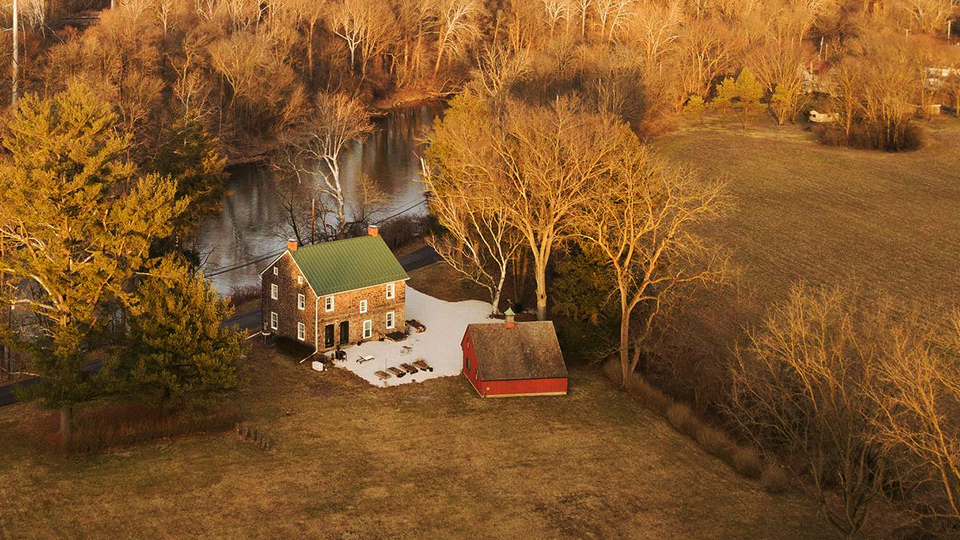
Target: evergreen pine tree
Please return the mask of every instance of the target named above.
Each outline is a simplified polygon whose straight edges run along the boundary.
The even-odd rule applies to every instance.
[[[705,105],[703,98],[698,95],[691,95],[684,107],[684,113],[691,117],[696,119],[701,122],[702,122]]]
[[[242,351],[243,337],[237,330],[222,326],[222,322],[232,314],[232,309],[200,274],[194,274],[184,265],[167,256],[137,282],[125,345],[107,366],[126,392],[137,396],[158,398],[166,413],[172,408],[188,407],[193,409],[208,408],[217,404],[238,386],[236,362]]]
[[[723,112],[730,110],[734,111],[744,129],[748,118],[763,110],[765,106],[760,101],[763,96],[763,88],[748,69],[744,68],[736,79],[729,77],[725,78],[717,88],[717,96],[710,102],[714,108]]]
[[[125,159],[130,139],[117,134],[118,116],[86,87],[74,84],[68,90],[44,100],[32,94],[24,97],[3,141],[9,155],[0,165],[0,236],[9,249],[0,269],[17,287],[7,290],[16,309],[29,311],[38,323],[16,337],[30,353],[30,368],[44,377],[44,383],[32,388],[23,398],[40,398],[43,406],[61,409],[61,435],[70,436],[72,408],[96,398],[105,390],[96,378],[83,374],[79,369],[97,358],[96,339],[116,317],[118,305],[128,301],[130,277],[145,263],[152,240],[171,234],[170,222],[182,212],[185,205],[174,201],[175,183],[157,175],[137,176],[134,166]]]
[[[182,237],[193,233],[205,217],[220,208],[224,190],[226,158],[222,155],[217,138],[209,134],[200,121],[193,117],[185,117],[169,127],[162,137],[153,166],[154,172],[169,176],[177,181],[177,200],[189,200],[188,208],[174,222],[175,237]]]

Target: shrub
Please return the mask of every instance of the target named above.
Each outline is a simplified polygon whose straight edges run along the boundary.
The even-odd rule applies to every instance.
[[[91,417],[78,420],[76,429],[71,437],[62,443],[62,450],[72,453],[98,452],[112,448],[134,445],[153,440],[178,437],[192,434],[225,430],[239,422],[241,416],[238,404],[233,403],[225,405],[206,415],[194,417],[179,415],[164,416],[158,411],[127,407],[121,415],[99,414],[95,417]]]
[[[742,475],[749,478],[756,479],[760,478],[763,472],[763,463],[760,457],[754,449],[750,448],[738,447],[733,452],[732,459],[734,468]]]
[[[718,458],[728,463],[732,461],[732,456],[736,447],[736,443],[728,436],[723,432],[705,425],[700,425],[696,431],[696,441],[704,450]]]
[[[633,374],[627,381],[626,389],[634,398],[644,403],[651,409],[662,416],[666,415],[667,411],[674,403],[673,399],[660,390],[649,383],[639,375]]]
[[[261,289],[259,285],[246,285],[244,286],[236,287],[232,288],[229,297],[230,306],[235,309],[240,305],[244,303],[255,299],[259,299],[261,295]]]
[[[379,234],[387,245],[392,249],[396,249],[406,246],[423,237],[427,231],[430,225],[428,216],[420,216],[402,215],[389,220],[379,225]]]
[[[843,130],[839,125],[833,124],[818,125],[813,128],[821,145],[847,147],[858,149],[874,149],[893,152],[915,151],[922,147],[924,142],[924,134],[921,128],[915,124],[909,123],[894,130],[879,131],[871,129],[856,124],[852,129],[848,140]]]
[[[761,483],[766,492],[773,494],[785,493],[790,487],[790,477],[782,467],[775,463],[769,462],[763,470],[761,477]]]
[[[694,416],[689,406],[683,403],[675,403],[666,410],[666,417],[668,421],[676,430],[693,438],[701,424]]]

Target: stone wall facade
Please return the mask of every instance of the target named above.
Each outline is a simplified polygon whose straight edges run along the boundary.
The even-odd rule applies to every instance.
[[[363,341],[379,339],[388,333],[405,331],[405,281],[393,282],[394,292],[392,300],[387,298],[387,284],[329,295],[332,299],[332,310],[327,310],[327,296],[320,296],[319,301],[288,251],[261,274],[261,307],[263,332],[303,342],[319,351],[325,351]],[[363,325],[366,320],[370,323],[370,337],[363,337]],[[298,309],[298,293],[305,296],[305,310]],[[393,328],[387,328],[387,313],[393,313]],[[298,337],[298,323],[303,323],[305,331],[302,339]],[[272,298],[272,285],[277,285],[277,299]],[[277,329],[272,328],[273,313],[277,316]],[[361,314],[361,303],[366,300],[366,312]]]
[[[291,255],[287,252],[261,274],[261,302],[262,328],[264,333],[270,333],[315,346],[316,342],[315,321],[316,297],[312,289],[300,272]],[[303,311],[298,308],[298,294],[304,294],[305,304]],[[271,296],[271,287],[274,283],[278,288],[278,296],[275,301]],[[298,338],[298,323],[304,324],[304,334],[302,340]],[[277,315],[277,329],[272,329],[272,313]]]

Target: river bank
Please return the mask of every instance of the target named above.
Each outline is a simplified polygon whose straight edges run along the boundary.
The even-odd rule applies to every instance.
[[[220,293],[227,294],[236,288],[258,283],[256,269],[263,258],[282,250],[290,236],[291,204],[296,208],[295,201],[309,201],[315,195],[313,182],[298,183],[295,179],[279,179],[250,153],[246,159],[232,164],[220,211],[207,217],[200,226],[195,242],[195,249],[202,254],[204,272]],[[415,106],[413,97],[408,94],[402,101],[405,107],[396,107],[383,116],[375,119],[376,129],[359,144],[353,144],[340,156],[341,181],[349,211],[353,211],[358,200],[358,187],[363,179],[369,179],[386,196],[378,215],[385,217],[403,214],[417,215],[425,212],[423,186],[419,182],[421,156],[425,139],[443,108],[443,104],[430,100],[420,101],[421,105]],[[398,96],[392,103],[402,102]],[[262,144],[261,153],[268,147]]]
[[[272,152],[278,148],[281,138],[297,141],[304,141],[309,137],[309,133],[301,128],[284,131],[280,136],[267,139],[258,139],[241,141],[233,146],[225,149],[227,160],[227,167],[264,163]],[[420,88],[414,89],[404,89],[394,92],[367,104],[374,118],[385,117],[391,113],[449,99],[457,92],[441,92]]]

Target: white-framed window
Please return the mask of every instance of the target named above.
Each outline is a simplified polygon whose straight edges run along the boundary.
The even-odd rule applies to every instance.
[[[273,275],[278,275],[278,268],[279,267],[275,266],[273,268]]]
[[[395,298],[395,284],[391,283],[386,285],[386,299],[390,300]]]
[[[278,327],[278,314],[275,312],[271,312],[271,315],[270,326],[272,330],[276,330]]]
[[[394,329],[395,325],[395,313],[392,311],[386,313],[386,320],[385,318],[386,325],[386,329]]]
[[[277,284],[271,284],[271,299],[276,300],[278,299],[278,293],[279,289]]]
[[[305,340],[305,336],[306,328],[304,323],[298,321],[297,336],[298,340],[303,341]]]
[[[367,300],[360,300],[359,303],[359,311],[361,314],[365,314],[368,310],[367,305]]]
[[[325,311],[328,312],[333,312],[335,308],[335,304],[334,297],[333,295],[325,297]]]
[[[305,310],[306,304],[305,295],[303,294],[298,294],[298,309],[302,311],[303,310]]]
[[[363,323],[363,339],[367,339],[371,338],[373,334],[372,331],[372,320],[364,320]]]
[[[303,276],[298,276],[297,281],[298,279],[298,285],[302,285],[303,283]]]

